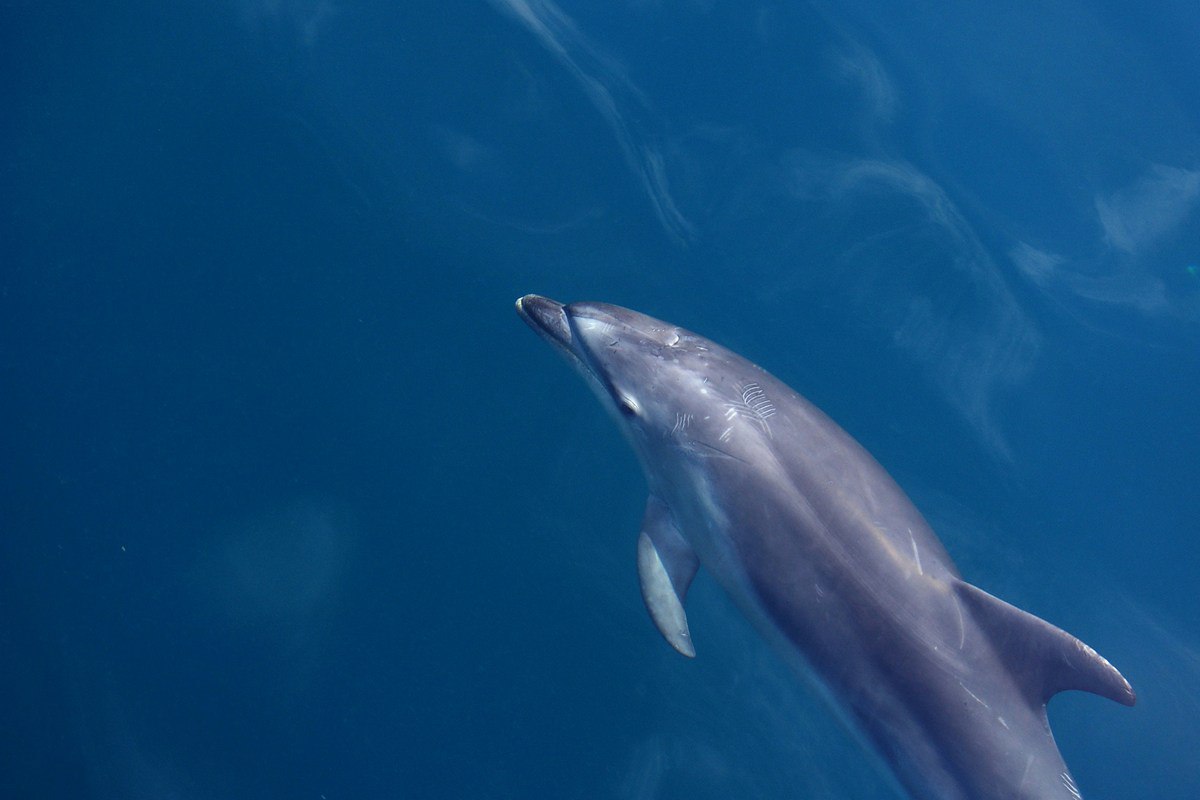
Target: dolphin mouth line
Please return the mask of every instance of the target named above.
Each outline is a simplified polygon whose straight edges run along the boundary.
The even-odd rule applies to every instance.
[[[566,308],[563,304],[548,298],[533,294],[528,294],[516,300],[516,310],[523,320],[540,336],[565,354],[578,360],[579,356],[575,351],[574,340]]]

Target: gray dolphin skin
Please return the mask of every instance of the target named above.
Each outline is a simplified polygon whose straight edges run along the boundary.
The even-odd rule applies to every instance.
[[[520,316],[579,370],[617,420],[638,455],[650,489],[636,551],[642,595],[653,622],[670,645],[687,657],[695,654],[684,607],[688,586],[703,565],[763,637],[797,670],[814,679],[880,754],[912,797],[930,800],[1077,800],[1081,797],[1049,730],[1045,703],[1058,691],[1080,689],[1132,706],[1136,695],[1122,675],[1095,651],[1068,633],[963,581],[940,541],[906,495],[869,453],[820,410],[764,370],[704,337],[633,311],[604,303],[562,304],[533,294],[516,301]]]

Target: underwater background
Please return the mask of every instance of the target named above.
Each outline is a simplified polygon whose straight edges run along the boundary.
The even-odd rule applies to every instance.
[[[515,315],[512,302],[523,293],[619,303],[698,331],[759,363],[821,406],[884,463],[930,520],[969,581],[1074,633],[1117,665],[1140,694],[1133,710],[1081,692],[1059,695],[1049,706],[1055,736],[1086,798],[1194,800],[1200,791],[1200,15],[1195,2],[938,3],[499,0],[240,0],[84,3],[8,0],[0,5],[0,738],[0,798],[101,798],[898,798],[894,785],[815,694],[785,670],[702,572],[688,602],[698,659],[683,660],[660,639],[641,605],[633,556],[646,490],[632,453],[583,384]]]

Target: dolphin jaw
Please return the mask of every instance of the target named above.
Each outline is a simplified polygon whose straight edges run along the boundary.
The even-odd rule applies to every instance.
[[[606,409],[610,410],[619,421],[621,416],[616,412],[612,388],[596,371],[589,362],[585,345],[575,329],[571,310],[563,304],[548,298],[530,293],[516,300],[516,310],[523,320],[543,339],[551,344],[582,376]]]
[[[562,351],[574,356],[573,338],[565,307],[562,303],[538,295],[530,294],[516,300],[516,310],[523,320],[540,336]]]

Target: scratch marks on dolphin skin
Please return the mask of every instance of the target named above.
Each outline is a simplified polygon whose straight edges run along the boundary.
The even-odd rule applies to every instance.
[[[1030,771],[1032,765],[1034,761],[1034,757],[1032,755],[1028,757],[1022,776],[1020,784],[1018,788],[1018,795],[1022,792],[1026,784]]]
[[[768,420],[776,412],[776,408],[766,395],[760,384],[753,382],[743,385],[740,391],[741,400],[728,404],[725,416],[727,420],[731,421],[736,417],[741,417],[747,419],[757,426],[768,438],[774,438]]]
[[[742,387],[742,398],[743,404],[764,421],[777,412],[774,405],[766,396],[760,385],[756,383],[749,383]]]
[[[677,412],[676,419],[671,432],[673,436],[683,433],[694,421],[694,414]]]
[[[917,545],[913,534],[910,527],[908,530],[914,558],[919,574],[923,576],[924,574]]]
[[[1081,794],[1072,777],[1069,773],[1063,772],[1060,776],[1060,780],[1064,786],[1076,800],[1082,800]]]
[[[959,630],[959,638],[958,649],[963,650],[965,643],[965,626],[961,604],[958,596],[953,597]]]
[[[619,342],[620,340],[610,335],[617,328],[613,323],[603,319],[599,319],[584,317],[577,317],[576,322],[582,330],[590,332],[595,331],[600,335],[605,336],[611,339],[609,347]]]
[[[701,457],[713,457],[729,459],[743,463],[746,463],[745,459],[739,457],[716,446],[699,440],[693,440],[686,445],[685,449],[694,454]]]
[[[972,698],[986,709],[991,710],[987,703],[969,689],[960,681],[958,682],[960,687]]]

